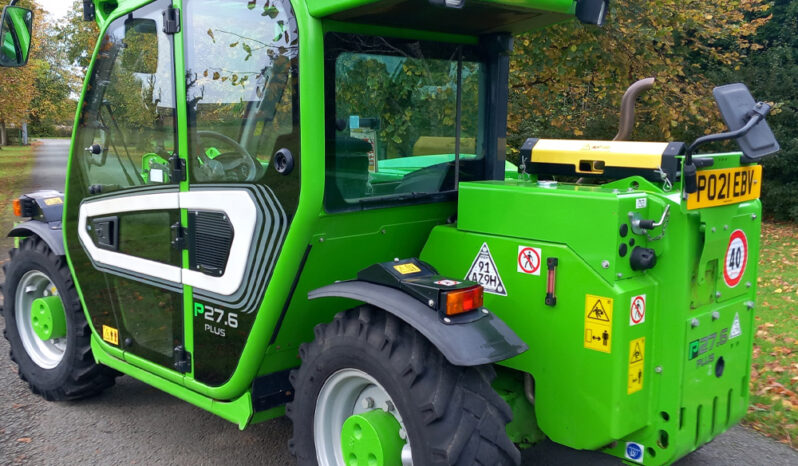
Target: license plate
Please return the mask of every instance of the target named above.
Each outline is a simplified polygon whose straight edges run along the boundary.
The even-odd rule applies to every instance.
[[[761,190],[762,178],[762,168],[759,164],[751,166],[724,169],[704,170],[697,171],[697,192],[689,194],[687,205],[688,210],[732,204],[759,198]]]

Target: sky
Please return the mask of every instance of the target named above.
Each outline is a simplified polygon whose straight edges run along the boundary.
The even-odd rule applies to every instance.
[[[65,15],[70,8],[72,4],[72,0],[38,0],[39,5],[41,5],[44,9],[50,13],[51,18],[56,19],[61,17]]]

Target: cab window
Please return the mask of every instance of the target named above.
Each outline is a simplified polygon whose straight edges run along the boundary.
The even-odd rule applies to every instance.
[[[480,129],[483,118],[484,68],[474,48],[465,45],[332,33],[326,35],[327,135],[327,174],[325,204],[328,211],[351,210],[437,200],[454,191],[456,182],[484,178],[484,149]],[[458,139],[457,116],[457,99],[459,91],[461,108]]]
[[[271,156],[280,149],[288,148],[296,159],[299,153],[298,96],[297,90],[298,34],[293,11],[288,0],[257,2],[246,0],[193,0],[186,3],[186,56],[190,173],[193,182],[254,182],[260,180],[268,173]]]

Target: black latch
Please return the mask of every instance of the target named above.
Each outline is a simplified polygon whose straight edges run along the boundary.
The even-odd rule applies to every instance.
[[[174,366],[177,371],[181,373],[187,373],[191,371],[191,354],[185,350],[185,348],[181,345],[174,348]]]
[[[171,244],[174,249],[181,250],[186,249],[186,230],[179,221],[170,227],[172,231],[172,239]]]
[[[163,32],[167,34],[175,34],[180,32],[180,13],[179,9],[170,7],[163,11]]]
[[[176,153],[168,159],[172,170],[171,179],[174,182],[181,182],[186,180],[186,161],[178,156]]]

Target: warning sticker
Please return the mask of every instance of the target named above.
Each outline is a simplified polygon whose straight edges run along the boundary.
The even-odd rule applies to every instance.
[[[641,337],[630,342],[628,379],[627,392],[629,394],[635,393],[643,388],[644,359],[645,355],[645,337]]]
[[[449,287],[458,285],[462,282],[448,279],[442,279],[444,280],[439,280],[434,282],[435,284]]]
[[[645,321],[646,300],[646,294],[631,297],[630,314],[630,326],[637,325]]]
[[[397,270],[400,274],[405,275],[420,272],[421,270],[419,267],[412,263],[404,263],[406,264],[395,265],[393,266],[395,270]]]
[[[44,200],[45,204],[48,206],[57,205],[61,205],[63,204],[63,200],[59,197],[56,197],[52,198],[48,198]]]
[[[725,257],[724,264],[725,264],[723,274],[726,285],[733,288],[739,283],[745,271],[747,263],[748,249],[747,238],[744,232],[738,229],[731,234]]]
[[[521,273],[540,276],[541,256],[541,249],[532,247],[518,246],[517,267],[517,271]]]
[[[476,282],[483,286],[485,292],[503,296],[507,296],[507,293],[489,249],[487,243],[483,243],[464,279]]]
[[[119,344],[119,337],[118,330],[109,326],[103,325],[102,328],[102,337],[105,341],[118,346]]]
[[[742,335],[741,325],[740,324],[739,313],[735,313],[734,319],[729,333],[729,338],[732,339],[738,337]]]
[[[590,349],[610,353],[611,349],[612,325],[613,303],[613,299],[587,294],[585,301],[585,326],[584,347]]]

